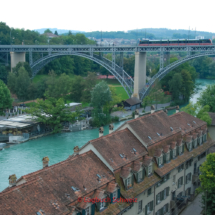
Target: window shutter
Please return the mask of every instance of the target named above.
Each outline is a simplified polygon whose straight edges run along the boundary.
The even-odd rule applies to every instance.
[[[157,194],[156,197],[156,206],[158,203],[158,195],[160,194]]]
[[[181,178],[181,185],[183,185],[183,175]]]
[[[118,189],[117,196],[117,198],[120,198],[120,189]]]
[[[91,207],[91,215],[94,215],[95,213],[95,204],[92,204]]]
[[[78,211],[77,215],[81,215],[80,211],[79,213]]]
[[[178,179],[178,189],[180,185],[180,179]]]
[[[153,201],[151,201],[150,204],[150,211],[154,210],[153,209]]]
[[[169,193],[170,187],[168,187],[166,188],[167,192],[166,190],[166,195],[169,196]]]
[[[188,181],[188,176],[187,174],[185,181],[186,185]]]
[[[173,159],[173,152],[174,151],[170,150],[170,159]]]
[[[125,189],[127,190],[128,189],[127,186],[127,179],[125,179]]]
[[[96,203],[96,211],[99,212],[100,210],[100,202]]]
[[[82,210],[82,215],[85,215],[85,209]]]
[[[166,161],[166,154],[164,154],[163,157],[163,162],[165,165]]]
[[[145,207],[145,215],[147,215],[147,204]]]
[[[169,208],[169,204],[167,202],[166,207],[166,212],[168,212]]]
[[[132,186],[134,186],[134,175],[132,173],[131,182]]]
[[[184,144],[182,144],[182,153],[184,153]]]
[[[160,214],[163,215],[164,213],[164,208],[161,208],[160,210]]]
[[[113,193],[110,194],[111,203],[113,203]]]
[[[164,200],[164,189],[161,193],[161,201]]]
[[[145,177],[145,169],[143,167],[143,181]]]
[[[180,155],[179,154],[179,147],[177,145],[176,150],[176,156]]]

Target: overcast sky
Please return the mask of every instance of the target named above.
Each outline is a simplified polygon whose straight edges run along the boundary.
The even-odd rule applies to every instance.
[[[0,3],[0,21],[6,22],[10,27],[27,29],[52,28],[88,31],[124,31],[132,29],[149,28],[190,29],[196,29],[198,31],[202,31],[215,32],[215,27],[214,23],[215,17],[215,1],[211,0],[198,1],[194,0],[127,0],[72,0],[2,0]]]

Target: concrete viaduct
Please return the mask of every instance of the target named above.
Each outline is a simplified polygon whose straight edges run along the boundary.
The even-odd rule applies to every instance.
[[[215,45],[176,46],[105,46],[83,45],[12,45],[0,45],[0,53],[3,54],[1,59],[5,60],[6,64],[8,63],[8,56],[10,53],[11,61],[11,69],[16,66],[18,62],[25,62],[25,56],[27,52],[29,56],[29,63],[32,69],[33,75],[34,76],[38,73],[40,69],[53,60],[66,55],[73,55],[83,57],[91,60],[106,68],[111,74],[115,76],[130,97],[135,96],[142,100],[146,96],[147,96],[156,79],[160,80],[170,71],[187,61],[204,56],[215,55]],[[160,53],[160,69],[158,73],[150,79],[150,81],[146,84],[146,52],[155,52]],[[123,53],[135,52],[135,57],[134,80],[123,70]],[[164,53],[169,53],[172,52],[187,52],[187,56],[165,67],[164,66]],[[103,53],[112,53],[112,60],[109,60],[103,57]],[[120,55],[120,65],[115,64],[116,53]],[[37,53],[37,59],[32,58],[34,53]]]

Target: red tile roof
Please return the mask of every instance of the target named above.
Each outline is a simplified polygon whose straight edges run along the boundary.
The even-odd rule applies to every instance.
[[[163,111],[159,111],[152,114],[146,115],[126,122],[125,124],[128,124],[143,141],[144,142],[149,146],[166,138],[179,131],[178,125],[176,126],[172,123],[172,119],[168,117],[166,113]],[[170,127],[172,127],[174,131],[172,131]],[[118,130],[120,129],[119,127]]]
[[[9,215],[27,215],[36,214],[39,210],[43,210],[45,214],[60,215],[70,214],[66,206],[62,204],[61,200],[57,194],[53,190],[49,188],[49,185],[45,183],[42,179],[37,178],[26,183],[11,188],[4,192],[0,193],[0,214]]]
[[[145,156],[143,160],[143,165],[146,167],[150,164],[153,159],[152,157],[146,156]]]
[[[123,178],[127,178],[131,172],[131,168],[129,167],[123,167],[121,171],[120,177],[121,176]]]
[[[77,200],[78,196],[83,196],[108,183],[114,179],[114,175],[110,171],[95,154],[90,150],[89,152],[79,155],[74,156],[64,161],[54,165],[45,168],[36,172],[23,176],[26,181],[29,181],[38,177],[43,179],[49,186],[49,188],[59,196],[63,202],[68,203]],[[80,190],[75,192],[72,188],[72,186]],[[97,173],[101,177],[100,181],[97,175]],[[66,196],[69,195],[69,198]]]
[[[114,170],[119,168],[134,160],[135,160],[147,154],[147,152],[145,148],[141,142],[140,142],[127,128],[120,131],[114,132],[108,135],[95,139],[91,141],[90,142],[103,157],[109,164]],[[121,154],[124,158],[123,158],[119,155]]]
[[[143,163],[139,161],[134,161],[133,170],[134,172],[138,172],[140,169]]]

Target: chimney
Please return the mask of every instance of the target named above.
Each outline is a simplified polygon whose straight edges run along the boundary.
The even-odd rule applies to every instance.
[[[176,106],[176,113],[180,112],[179,111],[179,106]]]
[[[153,104],[151,107],[151,114],[155,112],[155,106]]]
[[[104,129],[105,128],[101,127],[99,129],[99,137],[103,136]]]
[[[136,109],[135,112],[135,119],[139,117],[139,110]]]
[[[49,159],[48,157],[45,157],[42,159],[43,163],[43,168],[48,167]]]
[[[16,185],[16,180],[17,178],[15,174],[11,175],[9,177],[9,187],[17,186]]]
[[[74,150],[74,155],[78,155],[79,153],[79,147],[77,146],[75,146],[73,150]]]
[[[113,124],[110,124],[109,127],[109,134],[111,134],[112,133],[114,128]]]

